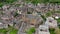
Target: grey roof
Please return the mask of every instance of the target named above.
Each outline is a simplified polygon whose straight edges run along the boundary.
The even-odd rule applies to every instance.
[[[41,17],[37,15],[27,14],[26,17],[32,19],[36,19]]]

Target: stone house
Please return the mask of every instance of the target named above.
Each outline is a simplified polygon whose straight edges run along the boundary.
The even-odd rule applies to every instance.
[[[49,17],[48,17],[45,23],[45,25],[49,27],[50,28],[56,28],[57,26],[57,21],[53,19],[55,18]]]
[[[0,29],[7,28],[8,28],[8,24],[0,22]]]
[[[60,19],[60,13],[55,13],[51,16],[54,17],[58,16]]]
[[[11,6],[9,5],[6,5],[2,6],[3,11],[4,10],[7,11],[7,9]]]
[[[38,34],[50,34],[49,29],[49,27],[44,25],[40,25],[38,29]]]
[[[55,11],[59,11],[60,9],[59,5],[56,4],[55,7]]]
[[[48,12],[48,6],[42,3],[40,5],[39,2],[35,9],[37,12],[40,12],[44,14],[44,13]]]
[[[22,18],[24,22],[25,20],[25,22],[33,25],[37,25],[42,23],[43,19],[39,16],[37,15],[27,14],[23,17]]]
[[[13,19],[10,17],[6,16],[2,16],[1,18],[2,22],[3,22],[11,26],[13,26]]]
[[[21,27],[22,21],[16,21],[15,25],[14,23],[14,28],[19,29]]]

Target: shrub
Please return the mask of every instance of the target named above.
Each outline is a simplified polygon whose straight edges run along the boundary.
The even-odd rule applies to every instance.
[[[31,28],[26,31],[28,33],[26,34],[31,34],[35,32],[35,28],[33,27]]]
[[[48,0],[26,0],[27,3],[29,3],[29,2],[35,5],[37,5],[39,3],[45,3],[50,1]]]
[[[10,34],[17,34],[18,29],[17,31],[17,29],[12,29],[10,32]]]
[[[56,20],[58,21],[56,22],[60,23],[60,18]]]
[[[3,5],[3,3],[0,3],[0,7],[4,6]]]
[[[15,17],[19,15],[16,11],[13,16]]]
[[[5,29],[0,29],[0,33],[6,34],[7,32],[7,30]]]
[[[46,17],[51,16],[53,14],[51,12],[47,12],[46,15]]]
[[[16,0],[7,0],[4,2],[11,3],[15,1]]]
[[[50,33],[51,34],[55,34],[55,31],[54,33],[55,29],[51,28],[49,29]]]

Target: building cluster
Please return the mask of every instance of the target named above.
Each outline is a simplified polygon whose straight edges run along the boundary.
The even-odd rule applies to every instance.
[[[46,22],[44,22],[43,17],[42,19],[41,15],[49,11],[54,11],[52,10],[57,11],[59,11],[60,9],[60,5],[54,4],[56,5],[50,4],[48,3],[47,5],[43,4],[38,4],[37,6],[33,6],[35,5],[28,3],[30,4],[27,4],[23,6],[18,7],[13,5],[12,6],[10,5],[5,5],[1,7],[3,8],[0,8],[1,12],[0,10],[0,29],[4,28],[8,28],[9,26],[13,26],[14,28],[19,29],[18,34],[26,34],[25,31],[26,30],[30,28],[31,27],[36,27],[37,29],[36,28],[36,33],[34,34],[50,34],[49,29],[50,28],[56,28],[57,26],[57,22],[54,18],[52,18],[57,16],[60,17],[60,14],[56,13],[51,16],[54,16],[52,17],[50,17],[46,18]],[[39,12],[40,12],[40,13],[39,14]]]
[[[48,17],[45,23],[39,26],[40,27],[36,30],[36,34],[50,34],[49,29],[50,28],[54,28],[54,29],[58,27],[57,25],[57,21],[53,19],[55,18],[49,17]]]

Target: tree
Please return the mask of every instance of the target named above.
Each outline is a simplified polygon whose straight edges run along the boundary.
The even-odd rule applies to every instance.
[[[4,4],[0,3],[0,7],[4,6],[2,5]]]
[[[0,2],[5,2],[7,0],[0,0]]]

